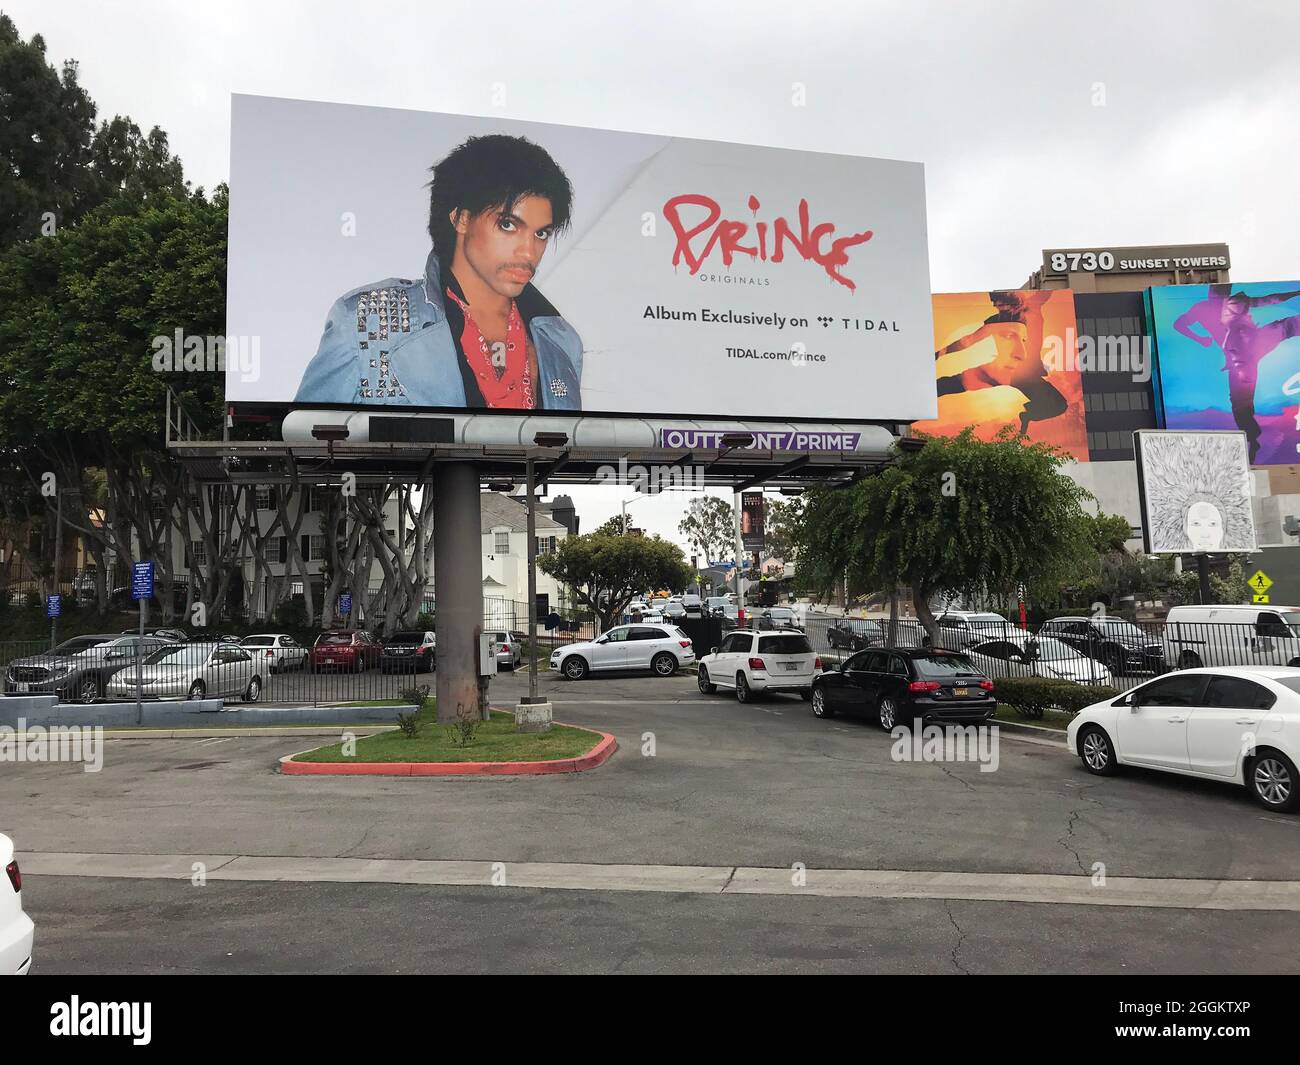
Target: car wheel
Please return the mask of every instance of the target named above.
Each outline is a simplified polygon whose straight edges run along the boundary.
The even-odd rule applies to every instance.
[[[205,684],[200,680],[193,683],[189,691],[188,696],[189,700],[198,700],[203,698],[206,692]]]
[[[813,689],[811,695],[811,708],[814,716],[820,718],[828,718],[834,716],[834,711],[829,705],[826,699],[823,687],[819,686]]]
[[[243,701],[247,703],[256,703],[260,698],[262,684],[258,675],[251,678],[247,688],[242,697]]]
[[[678,665],[674,656],[666,652],[661,652],[654,657],[651,664],[652,671],[657,675],[663,677],[671,676],[677,671]]]
[[[88,703],[92,702],[99,697],[99,687],[98,682],[94,677],[83,678],[78,684],[77,689],[77,701],[81,703]]]
[[[736,673],[736,683],[735,687],[737,700],[741,703],[748,703],[753,701],[753,695],[746,678],[742,672]]]
[[[701,665],[698,669],[697,683],[700,692],[704,694],[712,694],[716,692],[716,685],[710,682],[707,668]]]
[[[1178,669],[1190,669],[1202,667],[1202,661],[1196,653],[1188,651],[1183,651],[1179,657],[1178,662]]]
[[[1294,811],[1300,804],[1300,792],[1296,789],[1300,782],[1294,762],[1279,752],[1271,749],[1255,756],[1247,766],[1246,781],[1251,794],[1259,804],[1271,810],[1282,812]]]
[[[890,697],[882,697],[878,704],[878,717],[881,727],[886,731],[892,731],[898,723],[899,715],[897,705]]]
[[[569,680],[581,680],[588,674],[588,663],[581,657],[577,655],[571,655],[562,661],[561,673]]]
[[[1106,732],[1098,726],[1086,726],[1080,733],[1078,739],[1078,752],[1086,770],[1096,775],[1113,775],[1119,770],[1112,742]]]

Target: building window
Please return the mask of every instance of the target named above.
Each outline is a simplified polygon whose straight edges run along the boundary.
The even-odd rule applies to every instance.
[[[261,510],[271,510],[275,507],[273,492],[272,488],[265,486],[259,486],[256,491],[256,509]]]
[[[536,538],[536,554],[541,555],[553,554],[556,552],[557,538],[553,536],[549,537],[540,537]]]
[[[510,554],[509,532],[495,532],[495,541],[494,554]]]
[[[288,563],[287,537],[281,535],[273,538],[271,546],[270,558],[282,564]]]
[[[325,556],[325,536],[318,534],[311,534],[304,536],[305,557],[306,561],[322,561]]]
[[[207,564],[206,545],[204,540],[192,541],[191,548],[191,552],[194,566],[204,566]]]

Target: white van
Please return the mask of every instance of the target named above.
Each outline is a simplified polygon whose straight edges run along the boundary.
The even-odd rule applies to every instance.
[[[1207,605],[1203,606],[1177,606],[1170,609],[1164,628],[1163,641],[1166,662],[1177,669],[1236,665],[1300,666],[1300,609],[1288,606],[1234,605]]]

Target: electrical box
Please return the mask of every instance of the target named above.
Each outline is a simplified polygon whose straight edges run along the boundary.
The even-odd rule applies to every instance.
[[[489,633],[479,633],[479,676],[494,676],[498,673],[495,642]]]

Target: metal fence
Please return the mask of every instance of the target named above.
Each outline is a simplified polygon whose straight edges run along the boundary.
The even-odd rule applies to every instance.
[[[141,696],[147,700],[221,698],[229,704],[332,705],[403,700],[409,689],[426,685],[433,694],[437,664],[436,641],[424,641],[423,634],[386,639],[367,633],[346,633],[336,637],[266,631],[261,636],[223,637],[154,629],[143,638],[128,633],[75,636],[52,647],[49,640],[0,641],[0,671],[5,695],[56,695],[61,703],[135,702],[138,678]],[[528,668],[535,660],[546,671],[551,653],[562,644],[595,638],[592,622],[572,622],[548,631],[541,625],[531,640],[524,625],[500,624],[510,619],[497,612],[483,619],[482,630],[493,635],[499,672]]]
[[[1300,630],[1269,622],[1234,624],[1172,622],[1129,622],[1118,618],[1050,620],[1031,632],[1008,622],[982,622],[940,626],[938,646],[966,654],[975,666],[990,677],[1037,676],[1126,690],[1169,671],[1202,666],[1300,666]],[[885,646],[888,619],[829,618],[813,616],[804,625],[812,645],[828,664],[840,662],[856,651]],[[900,619],[892,647],[924,647],[930,643],[923,627],[913,619]]]

